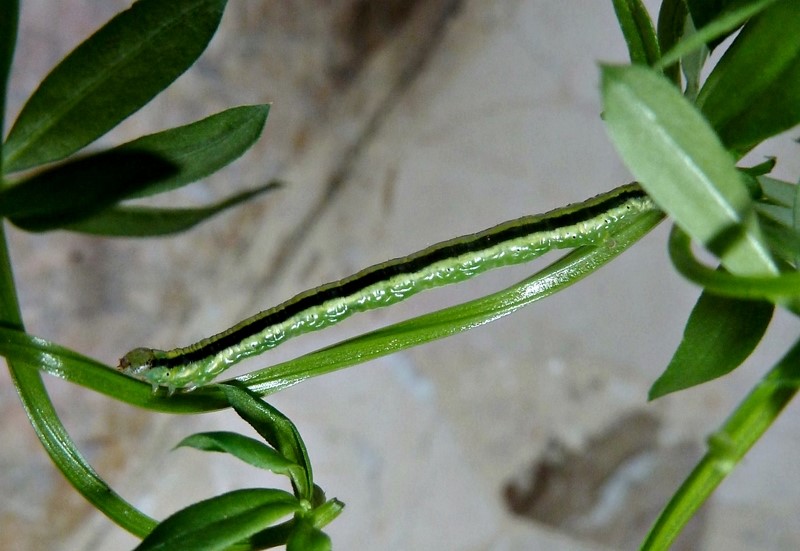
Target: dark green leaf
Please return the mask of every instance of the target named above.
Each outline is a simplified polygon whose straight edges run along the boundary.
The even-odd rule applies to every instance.
[[[603,71],[603,94],[605,118],[609,133],[619,153],[636,178],[659,205],[696,239],[703,243],[722,259],[722,263],[733,273],[744,275],[776,274],[777,270],[761,237],[747,188],[730,155],[723,147],[705,120],[667,79],[646,67],[633,65],[628,67],[604,66]]]
[[[738,167],[740,171],[754,177],[763,176],[767,174],[773,170],[777,163],[776,157],[770,156],[764,162],[748,167]]]
[[[726,147],[742,154],[764,140],[794,126],[800,122],[800,33],[800,11],[796,0],[781,0],[748,22],[709,76],[698,97],[697,104],[719,135]]]
[[[698,28],[704,26],[719,16],[722,12],[726,5],[731,3],[731,0],[683,0],[687,6],[695,26]]]
[[[664,0],[661,5],[658,18],[657,27],[657,35],[659,46],[661,52],[668,52],[680,39],[684,34],[688,12],[684,0]],[[680,68],[678,62],[663,68],[666,77],[676,85],[680,87]]]
[[[253,535],[246,541],[251,549],[265,549],[285,545],[296,523],[296,517],[285,522],[272,526]]]
[[[764,3],[763,0],[686,0],[695,27],[699,29],[727,17],[734,12],[752,9],[753,7]],[[708,48],[712,50],[737,29],[743,22],[742,20],[738,25],[730,27],[725,33],[709,37],[708,42]],[[759,6],[758,11],[764,7]]]
[[[772,247],[782,258],[795,267],[800,267],[800,185],[761,175],[758,180],[764,194],[765,199],[773,204],[757,203],[757,210],[762,217],[762,224]]]
[[[173,163],[179,169],[174,176],[136,193],[133,197],[143,197],[171,190],[200,179],[217,171],[242,155],[260,136],[269,111],[269,105],[254,105],[233,108],[190,124],[142,137],[122,145],[119,149],[130,149],[150,152]]]
[[[654,27],[646,8],[640,0],[612,0],[620,27],[628,47],[631,62],[647,65],[651,65],[659,61],[660,53]]]
[[[270,447],[252,438],[233,432],[218,431],[193,434],[181,441],[176,447],[191,447],[199,450],[229,453],[253,466],[280,474],[287,474],[293,470],[297,471],[294,476],[303,474],[300,467],[283,456]]]
[[[715,14],[715,17],[711,20],[700,23],[693,17],[697,31],[686,37],[671,50],[664,54],[661,64],[668,65],[673,63],[686,56],[691,52],[708,45],[708,49],[710,50],[732,32],[738,28],[754,15],[759,13],[777,0],[757,0],[744,2],[733,2],[722,11]]]
[[[769,219],[790,229],[793,228],[794,222],[794,212],[792,208],[780,205],[772,204],[762,204],[760,203],[755,206],[757,211],[761,217],[761,220]]]
[[[751,353],[760,341],[771,319],[774,307],[771,303],[727,298],[704,292],[693,309],[685,329],[683,339],[664,373],[659,377],[650,389],[649,396],[651,400],[672,392],[692,387],[727,374],[741,364]]]
[[[56,229],[96,213],[154,182],[171,176],[175,170],[172,164],[149,153],[130,150],[126,151],[108,151],[69,161],[51,168],[0,192],[0,215],[9,218],[19,227],[33,231],[43,231]]]
[[[800,232],[784,225],[776,222],[768,218],[762,218],[761,223],[762,227],[769,244],[775,255],[781,258],[786,262],[795,267],[795,269],[800,269]]]
[[[18,0],[0,0],[0,143],[5,131],[4,119],[5,115],[7,88],[16,43],[19,9]],[[2,144],[0,144],[0,182],[2,182],[3,167],[2,162]]]
[[[261,531],[281,518],[301,510],[301,504],[289,493],[274,489],[244,489],[230,492],[192,505],[170,516],[161,523],[135,549],[139,551],[171,551],[177,549],[184,551],[207,551],[222,550],[248,537]]]
[[[304,521],[299,521],[295,526],[287,542],[286,551],[329,551],[333,548],[330,538],[320,530],[316,528],[308,522]]]
[[[247,422],[272,446],[289,461],[300,466],[301,470],[296,472],[292,471],[290,475],[297,494],[303,498],[311,501],[313,497],[313,476],[310,461],[304,444],[298,430],[290,420],[276,409],[249,391],[230,384],[221,384],[223,389],[227,396],[230,404],[241,417]],[[298,477],[298,472],[304,476]]]
[[[205,207],[191,208],[164,208],[137,206],[118,206],[110,208],[74,224],[67,225],[63,229],[90,234],[114,237],[149,237],[162,236],[182,232],[202,222],[223,211],[243,203],[260,194],[280,187],[279,183],[273,182],[258,188],[235,195],[217,203]]]
[[[203,51],[216,30],[225,6],[225,0],[140,0],[115,17],[67,56],[44,80],[25,105],[9,135],[3,151],[7,171],[19,170],[62,159],[102,136],[124,119],[139,109],[190,67]]]

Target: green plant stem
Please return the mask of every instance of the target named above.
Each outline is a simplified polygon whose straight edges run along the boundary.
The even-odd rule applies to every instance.
[[[509,314],[526,305],[556,293],[592,273],[626,250],[645,235],[663,219],[661,212],[648,212],[609,239],[605,245],[580,247],[523,281],[499,292],[395,324],[339,343],[318,351],[223,382],[235,381],[262,395],[271,394],[305,380],[477,327]],[[37,369],[136,406],[156,411],[175,413],[196,413],[229,407],[228,401],[216,385],[208,385],[191,392],[180,392],[169,396],[163,389],[155,395],[148,384],[123,375],[117,370],[58,345],[19,332],[0,327],[0,353],[8,357],[25,359],[29,369]]]
[[[136,535],[142,537],[151,531],[156,522],[140,512],[117,495],[92,468],[80,454],[60,420],[48,395],[40,374],[37,370],[24,367],[17,368],[12,361],[6,361],[22,404],[35,431],[45,449],[57,467],[72,485],[94,506],[123,528]],[[0,322],[22,330],[23,325],[15,290],[12,271],[3,227],[0,223]]]
[[[667,505],[651,529],[640,549],[649,551],[668,549],[685,525],[727,475],[737,465],[747,452],[765,432],[797,392],[800,381],[800,339],[789,351],[754,388],[719,429],[709,437],[707,452]]]

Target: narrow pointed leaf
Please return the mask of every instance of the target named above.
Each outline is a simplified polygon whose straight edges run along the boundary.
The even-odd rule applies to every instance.
[[[299,496],[310,501],[313,497],[313,477],[310,460],[304,443],[295,425],[285,416],[275,408],[253,394],[249,391],[230,384],[221,384],[223,389],[227,396],[230,404],[239,415],[247,422],[272,446],[282,455],[290,461],[300,466],[302,475],[298,477],[294,470],[290,474],[293,483]]]
[[[711,249],[732,273],[751,275],[775,274],[777,270],[761,237],[747,188],[731,157],[705,120],[667,79],[644,66],[605,66],[602,71],[604,110],[609,133],[619,153],[636,178],[659,205],[696,239]]]
[[[613,0],[615,12],[629,51],[629,55],[632,63],[650,65],[656,63],[660,57],[660,53],[654,27],[646,8],[640,0]]]
[[[7,171],[20,170],[64,158],[97,139],[144,105],[192,65],[205,48],[218,26],[226,0],[140,0],[115,17],[79,46],[51,71],[27,102],[10,132],[3,151]]]
[[[749,167],[737,167],[741,172],[753,177],[758,177],[763,176],[771,172],[775,167],[777,163],[776,157],[770,155],[765,161]],[[761,185],[756,185],[755,189],[756,193],[751,193],[751,197],[759,197]]]
[[[688,16],[688,11],[684,0],[663,0],[659,12],[657,24],[657,37],[660,50],[662,53],[667,52],[679,41],[686,31],[686,23]],[[678,63],[674,63],[670,65],[662,64],[663,70],[666,77],[677,86],[680,86],[680,67]]]
[[[335,498],[333,498],[322,503],[322,504],[315,508],[312,514],[312,525],[318,528],[322,528],[326,526],[338,517],[342,512],[346,504]]]
[[[237,433],[221,431],[197,433],[182,440],[176,447],[191,447],[199,450],[221,452],[230,454],[249,464],[259,468],[271,471],[277,474],[286,474],[292,471],[301,469],[298,465],[277,452],[272,448],[257,440]]]
[[[161,179],[171,176],[174,172],[174,165],[149,153],[132,151],[108,151],[69,161],[51,168],[9,188],[0,191],[0,215],[9,218],[19,227],[32,231],[43,231],[55,229],[78,221],[104,209],[135,192]]]
[[[263,530],[281,518],[301,510],[300,503],[289,493],[274,489],[245,489],[231,492],[196,503],[170,516],[161,523],[136,547],[137,551],[169,551],[177,549],[184,551],[211,551],[227,549],[232,545]]]
[[[698,96],[697,104],[719,135],[726,147],[742,154],[764,140],[800,123],[800,37],[800,8],[795,0],[780,0],[747,23],[710,75]]]
[[[259,137],[264,127],[269,110],[269,105],[255,105],[232,108],[193,123],[142,137],[122,145],[118,149],[125,150],[129,149],[150,152],[171,162],[178,168],[175,175],[137,193],[132,197],[142,197],[165,192],[198,180],[217,171],[241,156]]]
[[[778,223],[768,218],[762,218],[761,223],[765,236],[774,254],[796,268],[800,270],[800,232]]]
[[[666,370],[655,382],[648,393],[650,400],[712,380],[728,373],[740,365],[751,353],[760,341],[771,319],[774,306],[767,302],[745,300],[716,296],[704,291],[693,309],[686,326],[682,340]]]
[[[777,0],[761,0],[742,4],[735,4],[716,14],[715,18],[707,22],[702,22],[702,26],[694,33],[688,36],[665,53],[658,66],[663,67],[676,62],[690,53],[709,44],[716,44],[729,34],[742,25],[750,18],[762,11]],[[701,24],[694,18],[695,24]]]
[[[279,188],[280,184],[273,182],[258,188],[235,195],[217,203],[205,207],[189,208],[165,208],[138,206],[120,206],[112,207],[90,217],[62,228],[82,233],[112,237],[153,237],[174,234],[187,230],[223,211],[241,204],[261,194]]]

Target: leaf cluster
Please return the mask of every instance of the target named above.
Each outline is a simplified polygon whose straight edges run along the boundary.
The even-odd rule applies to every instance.
[[[157,208],[132,205],[121,202],[167,192],[201,179],[225,167],[249,149],[259,137],[266,122],[269,104],[235,107],[193,123],[144,136],[112,148],[84,152],[86,148],[153,99],[196,61],[217,29],[226,1],[220,0],[162,2],[142,0],[121,13],[78,46],[49,73],[26,102],[2,145],[0,189],[0,215],[24,230],[39,232],[60,229],[116,237],[143,237],[167,235],[183,231],[220,212],[277,187],[273,182],[233,196],[215,204],[197,208]],[[0,77],[6,84],[14,45],[15,29],[3,33],[4,69]],[[16,2],[3,2],[4,22],[9,26],[16,22]]]
[[[655,26],[639,0],[613,0],[630,53],[631,66],[602,66],[603,113],[612,141],[631,172],[673,222],[668,252],[678,271],[704,289],[689,318],[680,344],[667,368],[650,389],[651,400],[711,380],[738,368],[759,344],[769,325],[776,305],[800,316],[800,186],[768,176],[777,161],[772,158],[753,167],[736,166],[746,154],[768,139],[800,123],[800,11],[795,0],[721,0],[713,2],[664,0]],[[664,510],[641,548],[666,549],[708,495],[765,431],[797,391],[799,340],[741,403],[728,420],[710,439],[709,451]],[[705,266],[692,252],[692,239],[719,259],[719,266]],[[709,53],[731,36],[730,44],[705,79],[704,70]]]

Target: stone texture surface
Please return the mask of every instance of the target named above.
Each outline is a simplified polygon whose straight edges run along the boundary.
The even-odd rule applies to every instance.
[[[239,103],[274,102],[263,138],[242,160],[208,181],[160,199],[161,204],[199,204],[278,176],[287,187],[178,237],[149,241],[105,240],[63,233],[33,236],[9,230],[27,329],[114,365],[119,354],[137,345],[169,347],[199,339],[298,292],[442,239],[587,197],[629,180],[605,136],[599,113],[596,62],[626,58],[609,2],[571,3],[546,0],[400,2],[355,0],[270,2],[232,1],[206,56],[167,92],[101,141],[106,144],[189,121]],[[665,256],[664,228],[575,288],[486,327],[304,383],[270,398],[296,423],[307,442],[318,483],[348,506],[329,531],[337,549],[594,550],[631,547],[702,450],[704,436],[716,427],[798,330],[796,322],[783,317],[749,366],[720,381],[648,404],[645,393],[675,347],[697,291],[674,275]],[[144,412],[55,380],[47,382],[58,408],[88,461],[127,499],[159,519],[190,502],[231,489],[274,482],[228,458],[170,449],[183,437],[198,430],[242,430],[231,413],[174,417]],[[122,549],[136,541],[96,512],[64,482],[41,450],[4,371],[0,377],[0,494],[0,549]],[[778,550],[800,547],[795,513],[800,505],[798,406],[792,406],[719,490],[684,541],[685,549]],[[15,113],[49,67],[126,2],[26,0],[9,109]],[[289,343],[236,372],[282,360],[384,324],[491,292],[532,272],[529,266],[502,271],[349,320],[333,329]],[[785,139],[767,150],[782,157],[781,175],[798,174],[800,163]],[[526,506],[515,505],[510,487],[525,497]]]

